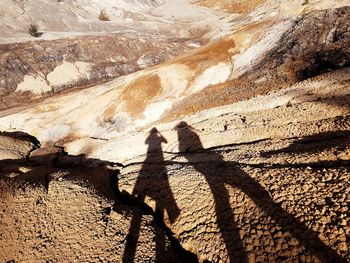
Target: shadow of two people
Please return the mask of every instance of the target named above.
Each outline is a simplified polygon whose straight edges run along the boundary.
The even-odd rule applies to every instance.
[[[320,240],[317,234],[311,230],[302,222],[272,200],[268,192],[262,186],[239,167],[237,163],[225,161],[219,154],[210,149],[205,149],[198,135],[193,127],[182,121],[175,128],[178,136],[179,154],[186,158],[190,165],[205,177],[214,199],[217,224],[227,251],[229,262],[248,262],[248,257],[237,224],[234,219],[232,208],[225,184],[231,185],[246,194],[257,206],[280,226],[282,231],[291,233],[308,252],[313,254],[322,262],[346,262],[343,258],[333,249]],[[147,156],[140,171],[132,193],[138,200],[143,201],[147,195],[156,202],[156,211],[161,215],[167,212],[170,222],[174,222],[181,213],[176,203],[169,184],[166,166],[173,163],[164,161],[161,144],[168,142],[154,127],[145,141],[148,145]],[[130,229],[127,240],[123,262],[132,262],[135,254],[138,235],[141,223],[141,218],[132,218]],[[157,254],[164,248],[156,244]],[[200,161],[204,153],[207,161]]]

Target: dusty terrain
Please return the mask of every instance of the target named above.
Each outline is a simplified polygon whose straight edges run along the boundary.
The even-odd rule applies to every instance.
[[[62,39],[50,41],[39,41],[14,44],[4,44],[0,46],[1,54],[0,79],[2,79],[0,83],[1,100],[0,108],[4,109],[22,105],[31,101],[36,101],[73,88],[83,88],[106,82],[123,75],[129,74],[164,61],[182,52],[187,51],[200,44],[200,40],[193,38],[179,39],[167,37],[156,37],[147,36],[137,37],[112,33],[104,36],[84,36],[67,39]]]
[[[235,1],[227,0],[167,1],[95,1],[19,1],[5,0],[0,5],[1,22],[0,67],[0,199],[0,261],[9,262],[328,262],[350,262],[349,181],[350,142],[350,1]],[[34,15],[43,35],[37,39],[28,35],[25,30]],[[108,13],[110,21],[98,21],[100,9]]]

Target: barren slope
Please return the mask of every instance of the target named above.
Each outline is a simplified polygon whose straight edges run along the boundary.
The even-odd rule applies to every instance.
[[[9,108],[54,95],[67,89],[82,88],[106,82],[122,75],[128,74],[164,61],[188,50],[227,36],[217,53],[231,48],[226,45],[234,42],[235,49],[231,49],[229,56],[241,53],[258,43],[269,32],[269,28],[285,19],[290,19],[296,16],[316,10],[339,7],[347,4],[347,1],[320,1],[303,4],[303,0],[296,0],[291,2],[279,1],[215,1],[216,5],[209,1],[204,3],[205,7],[198,1],[181,0],[176,2],[170,1],[127,1],[123,0],[113,1],[51,1],[22,1],[7,0],[0,3],[0,11],[2,26],[0,30],[0,42],[9,43],[0,45],[0,109]],[[197,92],[204,83],[211,84],[223,82],[228,73],[228,65],[219,64],[222,66],[211,69],[195,83]],[[288,26],[281,23],[258,49],[263,45],[265,49],[269,49]],[[42,34],[38,40],[28,34],[29,23],[37,23]],[[196,68],[196,72],[185,77],[193,78],[212,65],[213,61],[209,61],[209,65],[188,65]],[[218,70],[224,66],[222,75],[210,82],[206,79]],[[106,12],[110,16],[110,21],[100,21],[98,17],[100,10]],[[249,63],[249,54],[242,59]],[[222,8],[221,6],[229,6],[233,8]],[[241,4],[245,11],[240,10]],[[18,41],[25,42],[18,45]]]
[[[101,149],[93,147],[97,140],[118,140],[138,130],[148,129],[153,123],[179,120],[185,116],[207,109],[255,97],[275,90],[279,90],[299,81],[324,72],[349,65],[350,57],[350,37],[348,33],[350,10],[347,6],[343,8],[313,12],[300,18],[246,27],[224,38],[159,65],[122,77],[105,84],[58,95],[24,108],[10,110],[2,113],[0,128],[7,131],[22,130],[34,135],[45,145],[69,146],[69,152],[74,154],[87,153],[102,159]],[[252,40],[249,44],[241,41],[248,37]],[[302,37],[309,33],[311,41]],[[111,143],[103,141],[103,146]]]
[[[60,260],[56,251],[73,260],[91,260],[102,259],[130,262],[154,261],[157,256],[160,262],[171,261],[177,262],[179,256],[187,256],[183,261],[196,262],[195,258],[183,252],[171,252],[170,247],[164,250],[164,229],[178,240],[182,247],[198,256],[200,262],[227,262],[239,259],[257,262],[347,262],[350,258],[348,247],[349,221],[349,164],[350,160],[349,121],[349,69],[329,73],[296,85],[287,89],[192,116],[186,118],[187,124],[183,122],[159,126],[156,130],[101,144],[106,159],[121,160],[130,148],[136,150],[128,155],[135,157],[144,144],[144,154],[124,162],[124,166],[78,156],[67,156],[58,149],[27,150],[28,161],[1,161],[1,191],[6,199],[1,210],[1,217],[6,226],[0,243],[5,259],[29,259],[17,251],[27,251],[33,259]],[[154,227],[147,216],[140,216],[137,211],[123,213],[131,203],[159,220]],[[37,236],[30,242],[24,242],[26,237]],[[9,240],[19,245],[7,246]],[[27,225],[23,230],[17,230],[20,225]],[[12,138],[12,134],[6,134],[2,138]],[[37,214],[43,206],[44,212]],[[2,143],[4,149],[10,148]]]
[[[41,40],[0,45],[0,88],[3,105],[0,114],[0,232],[0,261],[57,262],[100,262],[349,262],[350,213],[349,172],[350,153],[350,1],[254,1],[206,0],[186,1],[114,1],[111,7],[106,1],[6,1],[0,4],[3,26],[0,32],[5,42],[28,41],[23,31],[32,15],[40,13],[40,4],[48,10],[38,22],[45,31]],[[111,22],[95,21],[101,8],[109,12]],[[58,6],[64,14],[62,24],[54,23],[62,13],[54,12]],[[4,9],[7,4],[13,7],[9,12]],[[18,24],[10,27],[16,17]]]
[[[1,100],[0,109],[23,105],[43,97],[48,97],[68,89],[77,88],[82,88],[106,82],[122,75],[128,74],[164,61],[188,50],[200,46],[209,40],[205,35],[209,32],[217,32],[219,26],[228,22],[221,20],[225,13],[192,5],[185,0],[175,6],[173,1],[58,1],[54,0],[46,1],[21,1],[7,0],[0,3],[0,13],[2,26],[0,30],[0,90]],[[28,28],[31,23],[38,25],[41,36],[37,39],[28,34]],[[98,17],[100,11],[104,11],[109,17],[111,21],[101,21]],[[179,5],[187,10],[186,15],[180,10]]]

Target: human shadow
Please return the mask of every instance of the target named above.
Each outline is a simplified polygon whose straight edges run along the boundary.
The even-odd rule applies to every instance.
[[[197,171],[204,175],[212,193],[215,204],[215,210],[217,219],[217,223],[227,250],[230,262],[248,262],[248,258],[245,252],[244,247],[239,234],[239,227],[235,224],[233,214],[230,203],[228,194],[225,188],[225,182],[221,180],[217,180],[218,176],[224,172],[225,167],[225,163],[221,156],[206,149],[205,154],[209,160],[208,162],[203,162],[200,157],[201,153],[204,149],[198,135],[194,131],[192,127],[185,122],[181,122],[175,127],[178,133],[179,149],[180,152]]]
[[[148,146],[147,152],[147,156],[140,171],[133,190],[132,195],[139,203],[143,203],[147,197],[155,203],[155,212],[163,221],[164,214],[170,222],[174,222],[179,215],[180,211],[176,203],[170,188],[161,145],[163,143],[167,143],[167,141],[156,128],[152,128],[145,142]],[[140,232],[140,230],[142,219],[142,214],[134,215],[131,221],[129,232],[126,238],[126,245],[123,257],[123,262],[133,262],[135,257],[137,243]],[[165,236],[155,236],[156,250],[156,262],[160,262],[160,257],[165,248]]]
[[[204,149],[200,139],[193,128],[185,122],[180,122],[176,127],[178,135],[179,147],[180,154],[184,156],[197,171],[204,175],[213,195],[218,226],[227,250],[230,262],[246,262],[248,258],[239,234],[239,230],[234,220],[232,209],[230,203],[229,196],[225,188],[225,184],[237,188],[243,192],[263,211],[268,215],[281,227],[282,231],[291,233],[307,251],[315,255],[322,262],[346,262],[336,251],[329,247],[320,240],[316,233],[309,229],[306,225],[273,201],[269,194],[258,182],[253,179],[245,172],[237,166],[237,163],[224,161],[220,155],[209,149]],[[209,161],[203,161],[204,156]]]

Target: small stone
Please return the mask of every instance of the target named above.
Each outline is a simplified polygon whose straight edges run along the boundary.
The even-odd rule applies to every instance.
[[[344,251],[348,251],[348,247],[346,243],[347,242],[341,242],[338,246],[339,250]]]

